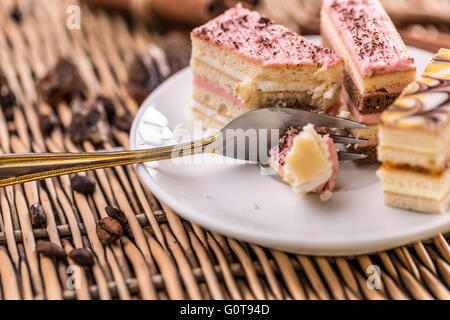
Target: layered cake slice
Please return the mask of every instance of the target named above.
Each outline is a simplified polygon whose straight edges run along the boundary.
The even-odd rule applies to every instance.
[[[329,49],[323,48],[260,15],[256,12],[245,9],[240,4],[195,30],[191,33],[192,45],[191,65],[194,75],[193,103],[191,110],[192,120],[202,120],[206,127],[218,127],[244,112],[252,109],[270,106],[280,106],[313,109],[321,111],[325,111],[335,103],[339,96],[342,77],[343,61]]]
[[[377,126],[381,112],[391,105],[407,85],[415,80],[416,68],[413,60],[408,53],[405,45],[389,17],[378,0],[324,0],[321,12],[321,33],[324,44],[333,49],[342,56],[345,62],[342,96],[345,105],[354,120],[367,124],[370,129],[358,130],[352,130],[352,134],[358,138],[369,139],[368,144],[354,146],[355,151],[369,155],[363,162],[376,162]]]
[[[382,180],[386,205],[417,211],[431,213],[441,213],[448,210],[450,199],[450,50],[442,48],[429,65],[421,78],[406,88],[402,94],[389,109],[382,114],[379,133],[380,144],[378,151],[380,160],[383,164],[378,173]]]
[[[280,140],[279,145],[270,151],[271,157],[269,163],[291,186],[294,191],[301,194],[314,193],[320,193],[322,201],[330,198],[335,187],[335,183],[339,170],[338,155],[332,139],[328,135],[322,136],[317,133],[312,124],[309,124],[301,129],[294,128],[290,128]]]

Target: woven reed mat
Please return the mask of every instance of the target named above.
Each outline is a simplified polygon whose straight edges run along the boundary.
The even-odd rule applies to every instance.
[[[0,189],[0,299],[267,299],[450,299],[450,243],[440,234],[427,242],[421,242],[381,253],[350,258],[329,258],[294,255],[267,249],[221,236],[182,219],[155,198],[140,181],[133,167],[128,166],[85,173],[97,181],[97,189],[91,197],[72,191],[68,176]],[[62,125],[48,137],[43,137],[38,124],[38,113],[48,107],[38,100],[34,84],[35,78],[42,76],[60,55],[70,55],[78,67],[91,95],[104,94],[112,99],[119,111],[134,115],[139,108],[126,93],[122,84],[126,81],[126,66],[137,52],[156,39],[149,30],[137,24],[130,30],[123,17],[82,7],[82,30],[68,30],[65,26],[67,2],[60,0],[38,0],[22,1],[33,6],[19,24],[10,17],[11,0],[1,0],[0,5],[0,60],[1,66],[19,102],[12,121],[6,122],[0,111],[0,145],[3,152],[60,151],[94,150],[89,142],[76,147],[66,134],[71,115],[69,107],[64,102],[55,109]],[[96,255],[94,267],[80,269],[80,288],[72,291],[67,285],[70,275],[67,268],[73,261],[57,261],[37,253],[34,246],[44,239],[62,245],[67,253],[73,248],[85,247]],[[127,218],[134,240],[124,236],[113,245],[103,245],[95,233],[96,220],[106,215],[104,208],[108,204],[122,208]],[[33,229],[30,220],[29,205],[40,202],[45,209],[47,220],[47,229]],[[366,283],[368,265],[377,265],[381,270],[381,287],[377,290],[370,290]],[[119,145],[128,148],[128,134],[113,129],[114,144],[102,145],[105,150]]]

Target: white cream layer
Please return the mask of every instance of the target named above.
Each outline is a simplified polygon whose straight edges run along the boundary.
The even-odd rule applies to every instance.
[[[340,87],[340,83],[330,87],[326,90],[321,86],[316,83],[308,83],[305,81],[278,82],[265,80],[256,80],[231,68],[225,67],[216,60],[211,59],[208,57],[195,56],[194,58],[205,64],[222,72],[242,82],[239,87],[248,87],[265,92],[292,91],[311,91],[315,97],[315,92],[322,94],[325,99],[332,99],[336,91]]]
[[[192,103],[191,107],[200,111],[208,116],[213,118],[225,124],[232,120],[231,118],[228,118],[209,108],[198,102],[194,100]]]
[[[315,130],[313,124],[309,124],[302,128],[304,129],[294,139],[292,148],[287,154],[285,163],[283,167],[286,180],[291,184],[292,188],[296,193],[305,194],[318,188],[329,181],[333,173],[333,164],[331,160],[330,150],[328,146]],[[297,180],[298,175],[297,172],[299,169],[298,165],[293,160],[304,150],[298,150],[296,140],[299,139],[313,139],[318,144],[321,151],[321,156],[326,162],[326,167],[323,168],[321,173],[307,180]],[[302,165],[300,170],[305,170],[303,163]]]
[[[392,170],[381,168],[376,174],[381,177],[383,184],[383,190],[386,192],[397,194],[441,201],[446,198],[450,190],[450,187],[444,188],[450,185],[450,169],[447,169],[441,178],[429,177],[429,178],[425,175],[411,173],[404,171]]]

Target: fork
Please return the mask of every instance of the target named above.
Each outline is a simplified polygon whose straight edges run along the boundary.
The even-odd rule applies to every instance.
[[[364,124],[330,115],[296,109],[270,107],[250,111],[243,114],[231,121],[215,134],[201,139],[179,144],[148,149],[124,151],[65,153],[46,153],[8,154],[0,156],[0,187],[74,173],[111,167],[169,159],[202,153],[216,153],[224,156],[256,163],[267,162],[269,149],[278,144],[280,136],[291,126],[303,126],[310,123],[318,127],[323,127],[347,129],[356,128],[362,129],[367,128]],[[367,140],[331,134],[330,136],[335,143],[350,144],[348,143],[362,144],[367,143]],[[340,161],[362,159],[365,155],[342,151],[338,153]],[[257,152],[251,152],[252,142],[247,135],[251,130],[255,130],[256,138]],[[245,145],[240,153],[235,147],[230,153],[232,143],[236,144],[241,137],[243,132]],[[266,139],[267,143],[262,140]]]

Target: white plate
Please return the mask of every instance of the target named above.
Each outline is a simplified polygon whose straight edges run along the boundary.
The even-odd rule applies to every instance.
[[[450,212],[439,215],[429,215],[405,211],[384,206],[381,185],[375,174],[376,166],[356,167],[350,163],[341,163],[342,169],[338,181],[340,192],[336,192],[332,200],[322,203],[315,194],[301,197],[293,193],[288,186],[270,177],[261,175],[258,167],[253,165],[224,163],[219,156],[209,156],[203,159],[207,163],[197,164],[198,158],[171,160],[137,166],[138,174],[158,198],[183,217],[211,230],[236,238],[268,247],[296,253],[315,255],[354,255],[384,250],[434,236],[438,233],[450,230]],[[178,124],[183,124],[186,129],[192,130],[188,115],[188,106],[191,100],[191,87],[192,75],[190,69],[185,69],[166,81],[146,99],[134,121],[131,133],[131,148],[141,148],[171,143],[171,133]],[[418,73],[422,71],[433,55],[421,50],[409,48],[419,67]],[[254,209],[255,203],[260,209]]]

